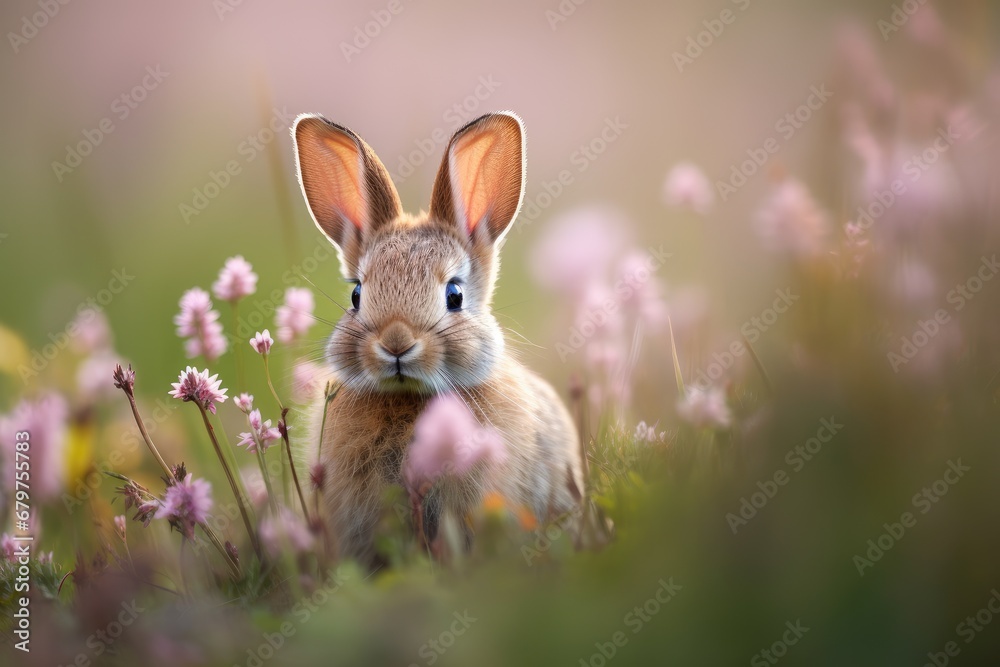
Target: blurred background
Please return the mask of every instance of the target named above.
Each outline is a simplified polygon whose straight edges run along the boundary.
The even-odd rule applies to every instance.
[[[65,574],[107,546],[115,483],[107,479],[79,509],[59,497],[117,451],[121,470],[152,486],[160,473],[142,448],[128,447],[131,414],[97,361],[126,360],[136,366],[139,402],[151,412],[161,405],[188,360],[172,321],[185,290],[212,285],[226,259],[241,254],[259,275],[258,293],[243,301],[236,325],[226,304],[216,303],[232,348],[269,325],[287,287],[304,286],[316,292],[316,323],[302,341],[275,350],[274,376],[282,391],[295,392],[303,361],[314,361],[349,291],[300,197],[288,128],[298,113],[317,112],[358,132],[383,159],[409,211],[425,209],[446,141],[458,127],[489,110],[514,109],[527,126],[527,188],[520,216],[506,242],[495,310],[519,356],[554,384],[580,415],[591,452],[592,494],[615,538],[601,550],[544,550],[543,566],[513,546],[457,572],[424,564],[364,581],[359,573],[308,616],[264,597],[233,604],[224,590],[186,601],[147,599],[150,612],[110,653],[174,664],[254,664],[261,643],[289,617],[295,628],[274,658],[342,664],[776,664],[989,664],[1000,649],[999,609],[997,464],[1000,283],[996,275],[1000,6],[987,0],[854,2],[732,0],[616,3],[576,0],[492,4],[423,0],[267,3],[251,0],[151,3],[14,2],[0,7],[4,27],[0,247],[0,413],[58,392],[67,425],[48,454],[61,471],[39,511],[41,541]],[[132,589],[40,601],[56,620],[37,625],[83,648],[95,622]],[[197,413],[184,407],[156,420],[158,443],[171,460],[213,464]],[[67,327],[95,299],[110,325],[112,354],[94,354]],[[210,365],[234,395],[237,360],[232,350]],[[668,603],[636,611],[672,579],[683,586]],[[165,527],[144,541],[145,549],[176,548]],[[456,616],[477,617],[463,636],[447,637]],[[266,394],[262,372],[250,365],[245,386]],[[242,416],[227,404],[219,419],[236,433]],[[897,538],[892,527],[909,510],[916,522]],[[234,638],[204,637],[207,618]],[[220,494],[225,478],[206,470]]]

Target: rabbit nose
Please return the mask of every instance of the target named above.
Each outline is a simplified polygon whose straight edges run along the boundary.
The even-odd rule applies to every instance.
[[[399,359],[405,355],[416,346],[416,341],[413,336],[408,327],[401,323],[395,322],[387,327],[380,336],[379,343],[379,347],[386,353],[395,359]]]

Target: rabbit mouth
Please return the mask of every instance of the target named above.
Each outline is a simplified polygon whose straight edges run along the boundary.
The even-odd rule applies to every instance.
[[[398,392],[424,394],[425,393],[433,393],[433,387],[423,380],[415,376],[402,372],[383,377],[378,383],[382,391],[394,393]]]

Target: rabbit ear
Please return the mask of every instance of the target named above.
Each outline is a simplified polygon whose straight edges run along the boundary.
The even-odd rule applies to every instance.
[[[464,233],[475,239],[486,233],[490,242],[498,242],[504,236],[520,207],[523,195],[525,175],[525,136],[520,118],[512,112],[500,112],[485,115],[469,123],[452,137],[435,181],[430,210],[431,216],[460,227]]]
[[[359,248],[364,237],[376,228],[400,216],[401,204],[396,190],[384,166],[369,146],[351,130],[333,123],[318,115],[304,114],[297,118],[292,128],[299,180],[312,217],[321,231],[335,243],[353,264],[350,255]]]

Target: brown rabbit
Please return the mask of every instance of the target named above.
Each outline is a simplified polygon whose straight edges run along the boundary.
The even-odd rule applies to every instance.
[[[499,266],[499,249],[520,207],[524,188],[524,133],[520,119],[511,112],[487,114],[457,131],[450,141],[435,181],[429,213],[405,214],[388,172],[369,146],[356,134],[317,115],[300,115],[292,128],[301,187],[316,226],[336,245],[343,275],[353,284],[352,305],[336,324],[325,352],[341,390],[327,409],[325,430],[321,435],[320,458],[326,467],[326,512],[340,556],[371,564],[376,562],[373,536],[387,485],[398,485],[416,419],[432,395],[451,392],[462,398],[480,423],[498,429],[507,452],[500,467],[441,485],[437,493],[428,496],[425,518],[429,538],[441,512],[447,509],[460,518],[476,507],[486,492],[497,491],[512,504],[526,506],[541,520],[575,510],[581,502],[584,482],[577,434],[568,412],[551,386],[516,361],[506,349],[503,333],[490,309]]]

